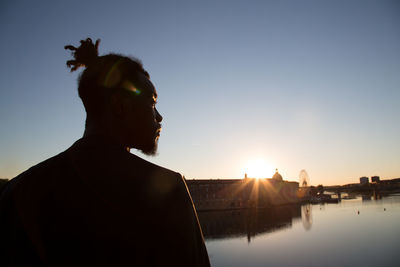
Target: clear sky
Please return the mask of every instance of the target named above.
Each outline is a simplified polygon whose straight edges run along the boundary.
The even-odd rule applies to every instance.
[[[158,156],[147,158],[151,161],[179,172],[189,178],[242,178],[247,171],[252,176],[271,177],[274,169],[278,168],[284,179],[297,181],[301,169],[307,169],[311,184],[331,185],[357,182],[360,176],[379,175],[383,179],[400,177],[400,1],[390,1],[135,1],[5,1],[0,2],[0,90],[0,177],[11,178],[35,164],[66,149],[83,134],[85,113],[77,92],[77,73],[70,73],[65,64],[72,56],[62,48],[67,44],[77,45],[83,38],[101,39],[100,54],[115,52],[135,56],[141,59],[158,91],[158,109],[164,117]],[[255,167],[261,163],[264,169],[256,172]]]

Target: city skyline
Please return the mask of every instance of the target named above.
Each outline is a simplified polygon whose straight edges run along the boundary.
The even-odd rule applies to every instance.
[[[145,3],[133,1],[60,2],[46,1],[35,3],[28,1],[11,1],[0,4],[0,32],[4,38],[0,44],[1,57],[0,136],[0,178],[12,178],[32,166],[65,150],[83,135],[85,112],[77,93],[77,79],[81,70],[71,74],[64,63],[72,57],[63,47],[67,44],[77,45],[82,38],[101,39],[99,50],[100,55],[112,52],[139,57],[158,91],[158,109],[164,118],[157,157],[147,157],[135,150],[131,152],[152,162],[181,173],[188,179],[208,179],[243,178],[245,174],[270,178],[277,167],[285,180],[297,181],[301,169],[307,170],[312,185],[329,185],[357,183],[362,176],[379,176],[383,179],[400,178],[400,126],[399,122],[400,78],[400,4],[395,1],[219,1],[206,1],[201,3],[149,1]]]

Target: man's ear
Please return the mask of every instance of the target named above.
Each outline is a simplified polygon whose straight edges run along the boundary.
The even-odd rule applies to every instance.
[[[125,99],[119,94],[114,94],[111,96],[110,107],[111,111],[114,117],[123,117],[127,108],[126,106]]]

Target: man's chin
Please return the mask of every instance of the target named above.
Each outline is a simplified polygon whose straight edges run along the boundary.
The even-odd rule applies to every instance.
[[[155,156],[157,155],[158,143],[156,140],[152,145],[141,149],[139,150],[143,153],[148,156]]]

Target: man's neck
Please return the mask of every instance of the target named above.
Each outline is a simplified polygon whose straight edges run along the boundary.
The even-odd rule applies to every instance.
[[[129,146],[124,145],[120,138],[119,137],[115,135],[116,131],[111,131],[106,127],[100,127],[96,125],[91,124],[87,124],[84,131],[83,138],[87,138],[95,136],[102,137],[100,138],[110,144],[114,144],[120,146],[122,146],[125,150],[129,152],[130,150]]]

